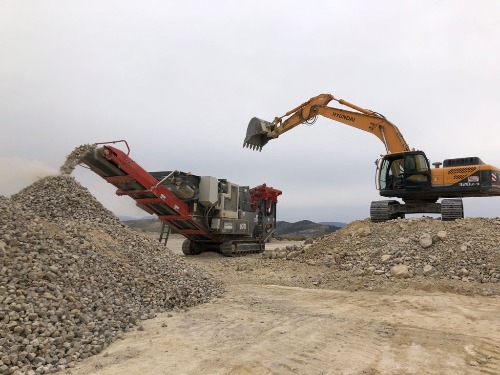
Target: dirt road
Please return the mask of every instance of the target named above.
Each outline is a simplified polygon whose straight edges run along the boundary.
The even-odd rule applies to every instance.
[[[443,292],[438,289],[426,291],[409,288],[388,288],[381,292],[336,290],[315,288],[311,281],[328,271],[317,267],[271,262],[269,268],[263,267],[259,256],[240,258],[224,258],[217,254],[207,253],[201,256],[189,258],[193,263],[226,282],[228,291],[224,297],[189,310],[162,314],[154,319],[143,321],[141,327],[129,333],[99,354],[86,360],[68,372],[75,375],[92,374],[218,374],[223,375],[294,374],[500,374],[500,298],[494,296],[464,295]],[[285,286],[310,284],[311,288]]]

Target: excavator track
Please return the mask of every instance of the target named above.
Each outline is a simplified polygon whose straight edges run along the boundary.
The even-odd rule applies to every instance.
[[[264,252],[265,248],[265,244],[260,242],[245,242],[233,241],[229,241],[220,245],[220,251],[222,255],[229,257],[241,256],[243,255],[260,253]]]
[[[382,222],[399,218],[405,218],[405,213],[441,213],[441,219],[444,221],[451,221],[463,218],[464,215],[462,199],[444,199],[439,203],[431,203],[416,205],[414,202],[413,205],[404,205],[395,200],[375,201],[371,203],[370,212],[370,217],[372,222]]]
[[[399,205],[400,203],[394,200],[386,200],[382,201],[375,201],[371,202],[370,211],[370,217],[372,222],[382,222],[394,219],[400,217],[404,218],[404,214],[395,214],[391,213],[390,206],[395,205]]]
[[[462,199],[443,199],[441,202],[441,217],[443,221],[451,221],[463,218],[464,217],[463,204]]]

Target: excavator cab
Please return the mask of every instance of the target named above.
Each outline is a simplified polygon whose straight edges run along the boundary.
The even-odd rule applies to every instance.
[[[379,165],[378,187],[382,195],[387,196],[403,196],[406,191],[411,190],[426,189],[431,187],[431,173],[428,159],[422,151],[405,152],[385,155]]]

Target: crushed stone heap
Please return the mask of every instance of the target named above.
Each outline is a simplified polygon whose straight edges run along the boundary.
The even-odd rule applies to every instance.
[[[97,226],[104,223],[111,225],[120,225],[120,221],[111,211],[107,209],[84,187],[79,184],[72,176],[66,175],[60,175],[56,176],[50,176],[39,180],[30,185],[11,197],[12,200],[22,205],[39,216],[52,221],[62,223],[69,221],[89,221],[93,223]]]
[[[123,225],[84,188],[69,176],[52,176],[38,181],[10,198],[0,196],[0,374],[24,373],[40,374],[75,366],[75,362],[100,352],[141,320],[153,317],[157,312],[190,307],[224,293],[222,286],[154,240],[147,238]]]
[[[403,220],[396,220],[380,223],[373,223],[369,220],[357,221],[334,233],[317,239],[313,244],[306,247],[297,259],[313,263],[322,263],[334,269],[348,271],[357,276],[379,276],[393,278],[408,278],[416,276],[461,280],[467,282],[490,283],[500,283],[500,248],[497,234],[500,229],[500,219],[476,218],[468,218],[455,221],[443,221],[426,217]]]

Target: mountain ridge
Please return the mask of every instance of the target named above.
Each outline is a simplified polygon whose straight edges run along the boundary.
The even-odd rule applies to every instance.
[[[301,220],[296,222],[277,221],[275,237],[291,239],[298,239],[315,238],[332,233],[341,228],[339,225],[333,225],[326,223],[316,223],[310,220]],[[154,217],[149,217],[138,219],[131,219],[128,217],[124,217],[127,219],[120,218],[123,223],[135,230],[143,232],[158,233],[161,231],[162,224],[160,220]],[[345,223],[336,223],[345,226]]]

